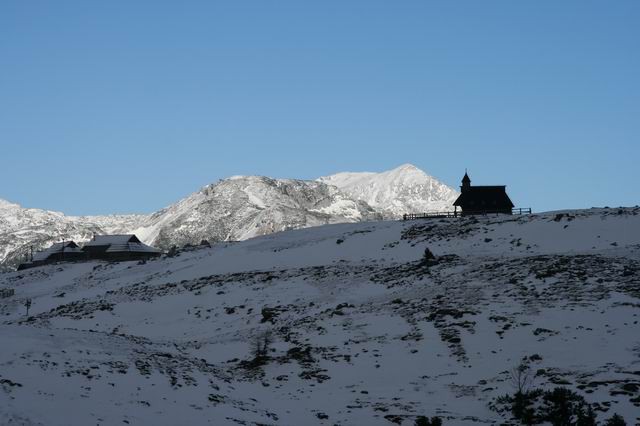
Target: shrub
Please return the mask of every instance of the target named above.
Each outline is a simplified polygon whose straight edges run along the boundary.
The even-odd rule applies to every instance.
[[[555,426],[596,426],[596,416],[590,405],[585,401],[584,397],[569,389],[558,387],[552,390],[544,392],[540,389],[535,389],[528,391],[518,391],[513,395],[506,395],[496,399],[496,404],[508,406],[514,418],[523,424],[530,425],[547,422]],[[612,423],[612,426],[618,426],[625,423]]]
[[[581,411],[578,415],[576,426],[597,426],[597,419],[592,407],[588,404],[586,411]]]
[[[558,387],[550,391],[545,392],[543,398],[544,405],[541,408],[544,420],[548,421],[554,426],[569,426],[576,425],[579,415],[585,411],[586,403],[584,397],[566,388]]]
[[[537,390],[521,392],[516,392],[511,401],[511,411],[514,417],[523,423],[528,425],[535,424],[537,418],[535,410],[533,406],[537,398],[541,395],[541,391]]]
[[[615,414],[605,422],[605,426],[626,426],[626,423],[623,417],[617,414]]]
[[[431,417],[431,419],[425,416],[418,416],[415,421],[415,426],[442,426],[443,422],[442,422],[441,418],[437,417],[438,416]]]

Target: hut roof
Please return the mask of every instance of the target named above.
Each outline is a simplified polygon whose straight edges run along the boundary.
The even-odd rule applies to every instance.
[[[93,240],[88,242],[83,246],[103,246],[115,244],[140,243],[142,242],[133,234],[115,234],[111,235],[96,235]]]
[[[89,247],[104,248],[104,251],[109,253],[120,252],[135,252],[160,253],[160,250],[142,243],[134,234],[121,234],[119,235],[103,235],[95,236],[93,240],[88,242],[84,246],[85,248]]]
[[[47,260],[51,256],[55,254],[62,253],[81,253],[82,251],[76,243],[72,241],[65,241],[56,243],[44,250],[38,252],[33,255],[33,261],[42,261]]]

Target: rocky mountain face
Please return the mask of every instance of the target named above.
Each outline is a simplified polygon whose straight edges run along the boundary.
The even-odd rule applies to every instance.
[[[518,216],[492,216],[335,224],[273,234],[244,241],[186,248],[148,262],[91,262],[49,265],[0,275],[0,289],[13,289],[11,296],[0,299],[0,424],[67,426],[94,424],[170,425],[187,424],[244,425],[366,425],[379,426],[429,424],[425,418],[440,417],[444,425],[552,424],[545,415],[562,412],[571,418],[553,424],[603,424],[617,412],[630,425],[640,423],[640,208],[582,210]],[[535,422],[516,420],[510,399],[519,389],[513,372],[528,376],[528,406],[537,417]],[[598,423],[576,422],[578,402],[592,409]],[[33,301],[28,317],[25,311],[25,300]],[[428,247],[433,257],[423,256]]]
[[[363,172],[353,173],[348,172],[340,173],[317,179],[320,181],[337,187],[354,198],[365,202],[389,219],[398,218],[407,213],[418,213],[436,211],[447,211],[452,209],[452,204],[460,193],[410,164],[406,164],[392,170],[380,173]]]
[[[174,245],[197,244],[202,240],[215,241],[242,240],[279,231],[309,227],[333,223],[367,221],[385,218],[396,218],[407,212],[420,212],[450,209],[450,205],[457,195],[455,191],[413,166],[405,165],[385,173],[342,173],[312,181],[249,176],[228,178],[207,186],[178,202],[150,215],[124,215],[73,217],[57,212],[23,208],[15,204],[0,200],[0,268],[13,268],[23,259],[32,245],[36,251],[61,240],[88,241],[95,233],[134,233],[146,243],[166,249]]]
[[[226,241],[241,240],[285,230],[303,228],[325,224],[379,219],[380,215],[364,202],[352,199],[334,187],[320,182],[282,179],[273,179],[265,177],[249,176],[229,178],[208,186],[173,205],[154,214],[139,228],[134,231],[140,238],[152,245],[163,248],[199,243],[203,239],[210,241]]]

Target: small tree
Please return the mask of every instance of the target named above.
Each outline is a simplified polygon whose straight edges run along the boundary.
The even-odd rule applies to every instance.
[[[428,266],[432,265],[436,263],[436,258],[432,251],[427,247],[426,247],[423,254],[422,260],[422,264]]]
[[[510,382],[512,386],[516,391],[513,397],[511,410],[515,418],[522,420],[526,424],[532,424],[534,421],[534,411],[530,406],[532,402],[532,398],[529,392],[533,382],[533,376],[528,366],[522,361],[518,366],[511,369],[510,374]]]
[[[529,391],[532,386],[534,381],[534,377],[528,365],[523,362],[521,362],[518,366],[513,368],[510,372],[510,382],[517,394],[525,394]]]
[[[261,333],[254,337],[251,344],[251,352],[254,358],[254,362],[261,364],[267,360],[270,347],[273,342],[273,339],[270,331],[266,331]]]

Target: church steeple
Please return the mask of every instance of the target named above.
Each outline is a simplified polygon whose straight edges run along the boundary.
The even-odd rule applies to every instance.
[[[461,192],[463,192],[471,186],[471,180],[468,175],[466,170],[465,169],[465,174],[462,180]]]

